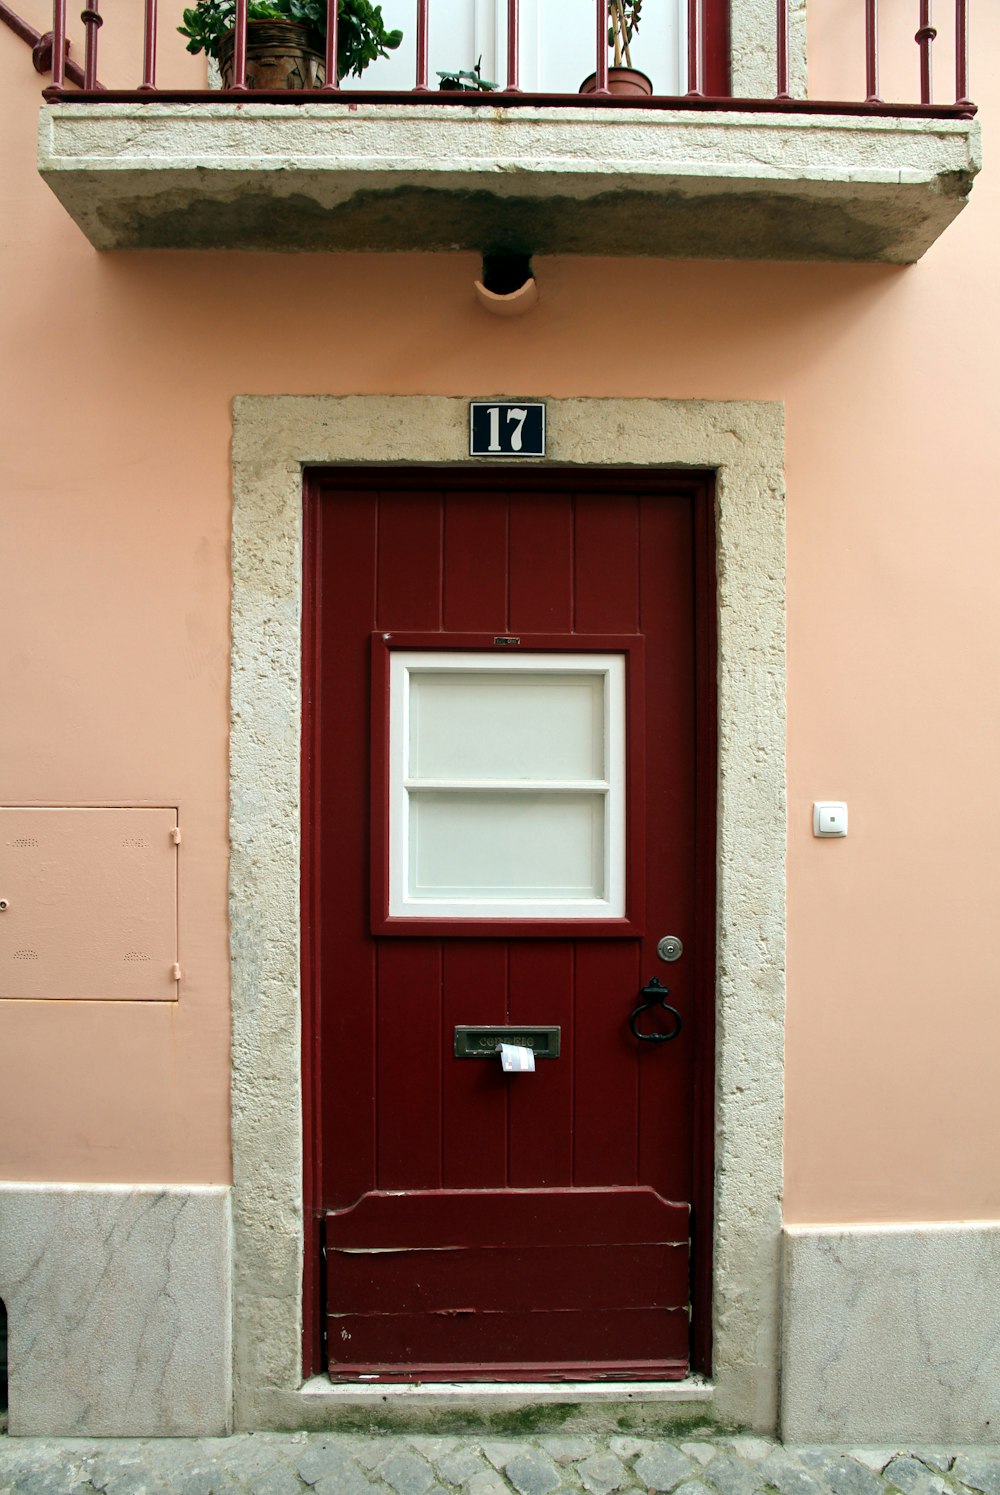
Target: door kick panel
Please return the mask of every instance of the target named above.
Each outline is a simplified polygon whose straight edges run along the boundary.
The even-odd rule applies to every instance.
[[[467,1380],[512,1379],[527,1372],[534,1379],[565,1379],[572,1368],[584,1366],[601,1378],[641,1375],[667,1379],[683,1375],[687,1362],[690,1213],[688,1205],[667,1201],[647,1187],[557,1189],[441,1190],[410,1194],[371,1192],[350,1208],[325,1216],[326,1265],[338,1297],[328,1305],[327,1329],[333,1379],[395,1380],[419,1374],[426,1379],[450,1378],[458,1365]],[[629,1354],[621,1355],[624,1332]]]

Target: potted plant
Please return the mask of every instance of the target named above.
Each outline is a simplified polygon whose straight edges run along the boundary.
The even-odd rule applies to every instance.
[[[613,50],[613,62],[608,65],[608,89],[612,94],[627,95],[651,95],[654,87],[647,75],[632,67],[630,43],[639,26],[642,0],[608,0],[608,47]],[[579,88],[583,94],[596,92],[596,73],[590,75]]]
[[[325,82],[327,0],[248,0],[247,85],[251,89],[314,88]],[[367,0],[338,0],[338,26],[337,39],[338,77],[360,76],[369,63],[399,46],[403,32],[386,30],[380,5]],[[219,63],[224,88],[231,86],[234,48],[235,0],[197,0],[195,5],[183,11],[183,25],[177,29],[187,38],[187,50],[195,55],[202,51]]]
[[[497,91],[498,84],[483,78],[481,72],[482,57],[480,57],[472,70],[449,69],[436,73],[440,80],[439,87],[440,91],[486,92]]]

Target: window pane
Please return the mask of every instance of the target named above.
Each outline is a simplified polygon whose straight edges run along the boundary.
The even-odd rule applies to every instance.
[[[576,93],[581,82],[595,67],[594,9],[592,0],[519,0],[520,86],[529,91]],[[429,72],[431,87],[437,87],[439,69],[472,69],[480,58],[482,77],[502,84],[506,81],[507,7],[505,0],[433,0],[429,8]],[[659,0],[643,11],[641,32],[632,43],[632,63],[652,77],[657,93],[684,93],[687,83],[681,64],[686,48],[686,0]],[[350,75],[340,82],[345,89],[412,90],[417,66],[414,0],[380,0],[386,28],[403,30],[401,47],[371,64],[360,78]]]
[[[555,780],[605,779],[604,675],[584,674],[414,671],[410,678],[409,777],[457,781],[493,779]]]
[[[626,658],[622,653],[542,650],[515,654],[471,650],[401,649],[390,651],[389,740],[389,917],[551,919],[621,918],[625,910],[625,748]]]
[[[411,791],[409,898],[604,898],[604,796],[599,793],[462,792]]]

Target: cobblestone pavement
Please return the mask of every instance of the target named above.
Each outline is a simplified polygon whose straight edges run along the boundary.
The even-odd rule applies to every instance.
[[[502,1439],[484,1435],[449,1436],[322,1434],[240,1434],[227,1439],[111,1440],[0,1438],[0,1495],[509,1495],[570,1495],[661,1495],[896,1495],[1000,1495],[1000,1448],[881,1450],[788,1447],[760,1437],[689,1433],[675,1437],[601,1436],[569,1433]]]

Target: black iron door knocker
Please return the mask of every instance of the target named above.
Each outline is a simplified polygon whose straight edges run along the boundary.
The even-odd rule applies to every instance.
[[[642,1000],[630,1015],[629,1026],[632,1033],[637,1040],[653,1043],[664,1043],[676,1038],[682,1028],[682,1019],[678,1011],[665,1001],[670,989],[663,987],[655,975],[641,991]],[[653,1010],[658,1007],[664,1010],[672,1020],[672,1027],[667,1031],[639,1031],[639,1019],[642,1014]]]

